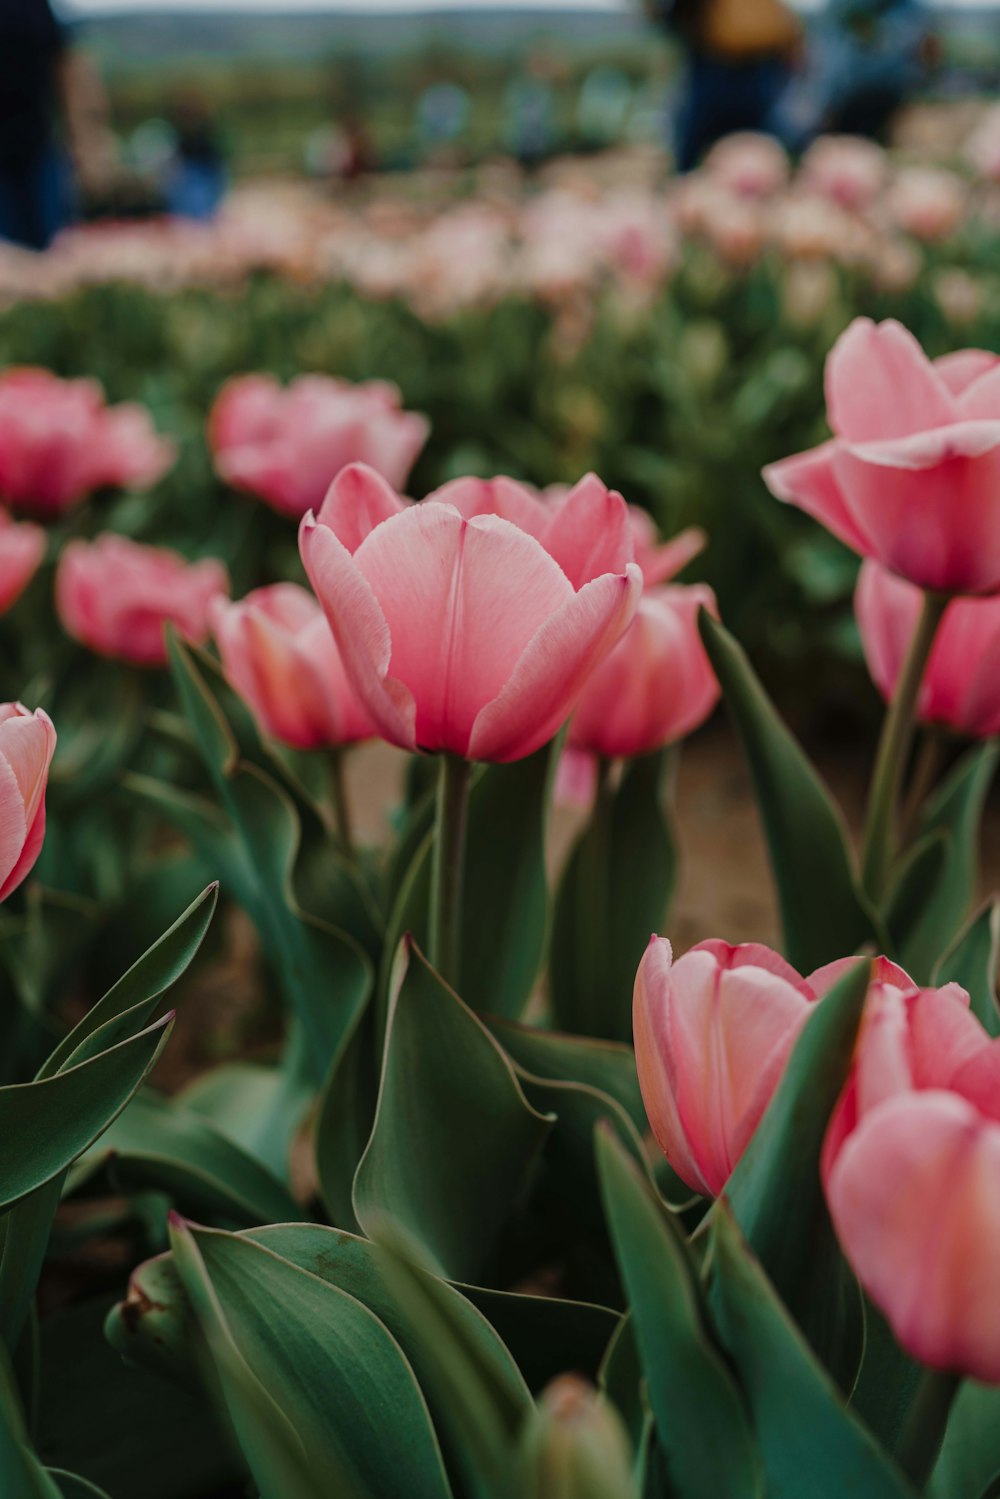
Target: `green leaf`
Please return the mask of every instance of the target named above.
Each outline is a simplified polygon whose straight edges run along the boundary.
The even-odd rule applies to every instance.
[[[450,1491],[429,1413],[410,1365],[395,1339],[367,1307],[330,1283],[300,1269],[245,1236],[192,1228],[175,1221],[172,1230],[173,1259],[197,1318],[209,1341],[210,1351],[224,1339],[259,1384],[262,1399],[267,1397],[308,1451],[317,1441],[330,1463],[381,1499],[447,1499]],[[244,1454],[259,1482],[260,1458],[256,1426],[239,1420],[229,1400]]]
[[[138,1093],[127,1110],[106,1131],[88,1157],[97,1166],[110,1154],[114,1180],[127,1189],[163,1191],[180,1210],[229,1228],[276,1221],[296,1221],[303,1212],[278,1179],[196,1113],[147,1089]]]
[[[747,1394],[765,1467],[768,1499],[875,1499],[912,1499],[913,1490],[863,1426],[855,1419],[783,1307],[760,1266],[741,1239],[734,1220],[723,1205],[713,1216],[710,1261],[717,1326]]]
[[[356,1217],[369,1237],[377,1237],[385,1222],[394,1223],[423,1254],[427,1268],[453,1280],[478,1280],[498,1232],[525,1188],[552,1121],[529,1106],[508,1057],[483,1025],[429,966],[419,950],[404,942],[398,956],[375,1123],[355,1178],[354,1201]]]
[[[0,1493],[13,1499],[62,1499],[60,1488],[35,1457],[29,1447],[12,1374],[5,1354],[0,1348]]]
[[[900,948],[900,961],[917,983],[928,983],[934,966],[967,918],[977,887],[979,830],[985,798],[995,773],[1000,747],[988,741],[969,752],[958,764],[927,805],[919,826],[923,838],[939,833],[946,838],[946,856],[931,897],[925,903],[920,922]]]
[[[206,1120],[221,1134],[250,1155],[281,1181],[287,1180],[290,1143],[312,1099],[312,1091],[303,1084],[304,1067],[290,1054],[278,1067],[236,1060],[201,1074],[177,1094],[177,1101]],[[301,1033],[294,1028],[287,1051],[301,1044]]]
[[[48,1468],[47,1473],[54,1480],[63,1499],[110,1499],[106,1492],[85,1479],[57,1468]]]
[[[619,1313],[596,1303],[463,1285],[462,1292],[486,1317],[513,1356],[524,1380],[532,1391],[537,1393],[556,1376],[570,1370],[595,1378],[620,1320]]]
[[[679,1499],[760,1498],[763,1493],[759,1460],[739,1391],[709,1335],[700,1298],[695,1269],[678,1230],[632,1158],[608,1130],[597,1133],[597,1153],[608,1224],[632,1312],[632,1323],[673,1494]]]
[[[698,617],[701,634],[750,764],[779,900],[783,934],[782,949],[795,967],[804,973],[873,942],[879,952],[887,949],[877,918],[858,886],[843,820],[812,765],[778,715],[756,677],[741,647],[711,615],[703,609]]]
[[[631,1007],[635,973],[652,932],[662,930],[676,876],[677,853],[674,836],[664,810],[661,790],[667,751],[630,760],[614,793],[601,781],[590,821],[569,856],[556,897],[549,970],[549,986],[556,1021],[562,1030],[623,1040],[631,1038]]]
[[[1000,1474],[1000,1390],[966,1379],[959,1390],[950,1417],[941,1451],[927,1491],[929,1499],[977,1499],[989,1492]]]
[[[314,1132],[316,1170],[321,1194],[332,1224],[345,1230],[360,1231],[352,1200],[354,1178],[374,1123],[378,1084],[371,1014],[367,1012],[359,1021],[334,1061],[320,1097]]]
[[[132,1037],[88,1060],[44,1080],[0,1088],[0,1137],[5,1141],[5,1162],[0,1171],[0,1208],[12,1204],[60,1174],[78,1156],[98,1138],[128,1102],[154,1064],[172,1028],[173,1016],[169,1015]]]
[[[837,1245],[822,1190],[819,1164],[828,1123],[847,1076],[870,978],[871,964],[861,958],[813,1009],[803,1028],[775,1094],[725,1189],[725,1200],[745,1238],[821,1359],[845,1388],[851,1387],[861,1358],[862,1328],[860,1293]],[[724,1209],[717,1203],[706,1222]]]
[[[634,1051],[631,1045],[589,1037],[577,1036],[486,1016],[484,1022],[519,1068],[539,1078],[583,1084],[609,1096],[623,1109],[639,1132],[644,1133],[648,1126],[638,1082]]]
[[[892,938],[893,950],[902,965],[908,969],[923,942],[921,931],[926,922],[933,919],[933,912],[939,885],[949,864],[951,839],[945,830],[939,829],[918,839],[907,852],[895,870],[892,885],[885,904],[885,921]]]
[[[975,916],[937,966],[932,981],[937,986],[950,982],[957,982],[969,992],[972,1009],[991,1036],[1000,1036],[1000,1010],[997,999],[997,978],[1000,967],[1000,899],[994,899]]]

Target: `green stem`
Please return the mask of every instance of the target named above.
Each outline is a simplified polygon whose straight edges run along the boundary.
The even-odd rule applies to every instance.
[[[587,976],[580,993],[581,1009],[577,1022],[582,1033],[589,1035],[604,1035],[607,1018],[604,1013],[607,1001],[604,989],[606,966],[602,961],[607,935],[608,899],[608,878],[613,801],[610,777],[611,761],[604,757],[597,757],[596,780],[593,805],[581,852],[585,920],[583,929],[579,934],[583,961],[582,974]]]
[[[918,826],[921,812],[939,777],[946,751],[946,739],[941,728],[930,727],[924,731],[917,750],[912,774],[906,790],[900,826],[900,843],[903,850],[912,842]]]
[[[464,862],[471,762],[444,753],[440,758],[432,874],[430,925],[430,961],[445,981],[454,987],[458,986]]]
[[[900,1466],[921,1493],[935,1466],[945,1434],[951,1409],[963,1376],[953,1373],[927,1370],[918,1386],[901,1433],[896,1454]]]
[[[346,859],[352,865],[357,863],[357,854],[354,842],[349,801],[346,788],[345,767],[346,752],[340,748],[333,748],[330,757],[330,797],[333,813],[335,831]]]
[[[900,786],[910,742],[921,683],[940,621],[948,602],[947,596],[928,592],[924,596],[922,607],[882,730],[870,792],[862,867],[862,882],[867,893],[877,904],[882,897],[895,849],[895,826]]]

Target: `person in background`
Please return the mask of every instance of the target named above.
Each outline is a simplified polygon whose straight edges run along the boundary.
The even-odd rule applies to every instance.
[[[214,217],[223,198],[228,184],[228,174],[218,132],[209,103],[199,90],[189,89],[178,95],[171,112],[171,121],[175,134],[173,158],[166,175],[165,188],[166,207],[169,213],[198,220],[208,220]]]
[[[783,0],[645,0],[649,15],[677,35],[686,53],[680,103],[676,118],[675,162],[680,172],[691,170],[710,146],[730,132],[749,130],[776,133],[776,112],[782,95],[789,82],[801,42],[801,28],[796,16]]]
[[[86,58],[73,50],[66,31],[53,12],[49,0],[0,0],[0,237],[31,249],[44,249],[69,218],[73,204],[73,168],[83,192],[98,196],[114,171],[114,145],[108,128],[106,100],[100,82]]]

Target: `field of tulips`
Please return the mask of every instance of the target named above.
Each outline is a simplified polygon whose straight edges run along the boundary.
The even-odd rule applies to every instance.
[[[1000,735],[1000,352],[1000,121],[987,115],[949,166],[906,166],[865,142],[821,141],[796,172],[768,141],[733,139],[682,184],[595,188],[601,163],[525,194],[498,176],[447,207],[385,196],[345,210],[291,193],[277,234],[248,194],[214,227],[125,226],[75,231],[43,261],[0,260],[0,1251],[0,1497],[7,1499],[983,1499],[1000,1494],[1000,899],[983,900],[980,839]],[[710,928],[673,950],[684,864],[721,886],[728,855],[691,846],[677,776],[720,704],[737,741],[767,845],[754,881],[773,890],[781,950]],[[872,746],[859,837],[799,739]]]

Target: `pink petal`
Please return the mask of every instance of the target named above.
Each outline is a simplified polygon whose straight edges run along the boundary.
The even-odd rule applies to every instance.
[[[427,496],[427,500],[451,504],[466,519],[492,513],[511,522],[537,539],[542,538],[549,521],[550,507],[523,485],[505,476],[498,476],[491,479],[464,477],[453,480]]]
[[[894,319],[878,324],[858,317],[834,344],[826,364],[827,417],[835,435],[854,443],[902,436],[951,423],[956,415],[954,402],[941,374],[937,372],[912,334]]]
[[[708,1196],[713,1190],[702,1174],[696,1155],[681,1123],[676,1102],[677,1078],[669,1027],[671,948],[667,939],[654,936],[650,939],[636,976],[633,999],[633,1025],[637,1071],[644,1107],[656,1140],[672,1168],[691,1189]]]
[[[869,555],[870,549],[865,530],[858,524],[849,508],[835,471],[835,461],[841,445],[836,441],[830,441],[816,448],[769,465],[763,471],[764,481],[778,499],[794,504],[812,516],[850,547],[862,555]]]
[[[354,553],[370,532],[384,520],[404,510],[406,502],[379,473],[365,464],[352,463],[341,469],[331,484],[317,516],[318,523],[331,528],[349,552]]]
[[[604,574],[621,574],[634,558],[634,543],[628,508],[620,494],[609,490],[593,473],[580,480],[555,509],[542,537],[543,544],[560,565],[576,590]]]
[[[957,397],[962,396],[969,387],[982,376],[997,368],[1000,361],[997,355],[977,348],[957,351],[933,360],[933,367],[951,394]]]

